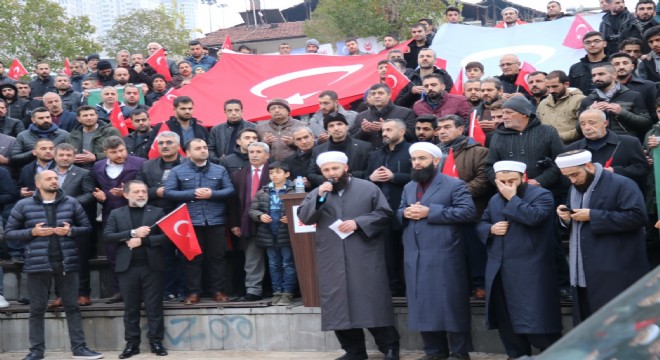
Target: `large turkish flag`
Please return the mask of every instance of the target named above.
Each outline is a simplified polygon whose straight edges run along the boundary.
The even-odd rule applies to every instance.
[[[226,119],[222,111],[222,104],[229,99],[240,99],[244,104],[243,117],[247,120],[261,120],[269,117],[266,107],[268,100],[275,98],[283,98],[289,101],[293,116],[315,112],[318,108],[318,94],[326,90],[333,90],[338,93],[341,103],[346,104],[361,98],[371,85],[379,82],[377,67],[378,61],[384,59],[384,55],[342,56],[329,56],[312,54],[288,56],[270,55],[252,55],[224,52],[220,61],[209,72],[195,76],[190,84],[178,89],[177,94],[191,97],[195,104],[193,116],[202,122],[205,127],[224,123]],[[173,114],[171,102],[159,100],[150,111],[152,125],[166,120]]]

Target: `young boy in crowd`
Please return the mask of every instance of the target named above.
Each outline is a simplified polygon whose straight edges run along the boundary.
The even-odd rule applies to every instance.
[[[291,175],[287,164],[278,161],[270,164],[268,168],[270,183],[257,192],[249,212],[250,219],[258,224],[257,237],[258,245],[266,248],[273,291],[272,305],[286,306],[292,304],[297,283],[297,277],[288,228],[288,222],[280,195],[294,192],[294,184],[286,179]]]

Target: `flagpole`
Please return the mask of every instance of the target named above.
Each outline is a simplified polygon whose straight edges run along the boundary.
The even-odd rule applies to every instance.
[[[152,228],[156,226],[161,222],[183,207],[187,205],[187,203],[184,203],[180,205],[172,211],[164,216],[160,219],[155,222],[154,225],[150,226],[150,228]]]

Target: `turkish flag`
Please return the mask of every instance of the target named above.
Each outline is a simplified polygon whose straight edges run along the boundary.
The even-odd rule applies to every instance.
[[[152,159],[156,158],[160,156],[160,154],[158,150],[158,145],[156,140],[154,140],[148,154],[148,159]],[[161,133],[166,131],[170,131],[170,129],[166,122],[162,122],[158,132],[154,138],[155,139]],[[181,156],[185,156],[185,155],[184,151],[180,148],[179,149],[179,153]]]
[[[457,77],[449,94],[464,95],[463,82],[464,82],[463,77],[463,68],[461,68]]]
[[[223,43],[222,48],[223,49],[229,50],[233,50],[231,40],[229,35],[226,35],[226,36]]]
[[[437,59],[436,57],[435,63],[434,65],[439,68],[444,69],[446,69],[447,65],[447,60],[443,59],[438,57]]]
[[[451,177],[458,178],[458,173],[456,167],[455,159],[454,155],[453,148],[450,148],[449,153],[443,165],[442,172],[443,174]]]
[[[145,62],[151,66],[156,72],[164,76],[166,81],[170,81],[172,79],[166,57],[164,52],[164,48],[161,47],[148,58]]]
[[[589,32],[594,30],[584,18],[580,15],[576,14],[569,30],[562,44],[562,45],[570,48],[579,49],[583,49],[583,38],[585,34]]]
[[[112,125],[114,127],[119,131],[122,137],[128,135],[128,129],[125,123],[125,120],[119,105],[119,101],[116,101],[113,106],[113,108],[110,114],[109,118]]]
[[[410,52],[409,44],[413,41],[412,37],[411,39],[401,42],[397,45],[389,49],[386,49],[381,52],[381,54],[383,53],[387,54],[389,51],[394,50],[399,50],[403,52],[404,54]]]
[[[68,58],[65,58],[63,71],[67,76],[71,77],[71,70],[70,63]]]
[[[477,111],[475,109],[471,114],[470,118],[468,136],[473,138],[474,140],[478,142],[484,147],[486,143],[486,136],[484,132],[476,118]]]
[[[526,90],[528,94],[532,94],[531,93],[529,86],[527,82],[527,77],[532,73],[536,71],[536,70],[533,66],[526,62],[523,62],[515,83],[515,85],[522,87]]]
[[[389,63],[387,65],[387,69],[385,83],[390,87],[391,91],[391,98],[396,99],[401,90],[405,88],[411,81],[395,67]]]
[[[148,111],[151,125],[167,121],[173,114],[173,100],[180,95],[176,89],[173,88],[151,106]],[[205,74],[195,75],[198,79]],[[199,104],[198,103],[197,99],[193,99],[195,100],[195,105]]]
[[[14,59],[11,64],[7,76],[15,80],[17,80],[21,77],[29,74],[27,70],[25,68],[17,58],[14,58]]]
[[[310,54],[291,56],[254,55],[250,56],[223,51],[222,60],[206,73],[196,77],[194,82],[177,90],[177,95],[192,97],[195,103],[194,117],[200,120],[204,126],[210,127],[225,122],[223,117],[218,116],[218,105],[232,98],[241,99],[244,108],[243,115],[244,119],[253,121],[271,118],[265,106],[269,100],[277,97],[286,99],[290,105],[292,116],[313,113],[318,110],[318,95],[325,90],[334,90],[339,96],[339,101],[343,105],[362,98],[369,87],[378,82],[377,67],[378,61],[382,60],[382,55],[344,56],[325,56]],[[150,109],[151,123],[155,124],[167,120],[172,114],[172,106],[164,101],[173,96],[166,95]],[[219,84],[231,84],[227,86],[219,86]]]
[[[161,219],[156,223],[160,228],[177,247],[186,258],[190,261],[198,255],[202,254],[202,252],[197,237],[191,222],[189,211],[186,202]]]

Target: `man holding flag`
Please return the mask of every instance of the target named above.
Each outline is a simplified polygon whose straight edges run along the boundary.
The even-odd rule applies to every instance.
[[[523,78],[522,84],[519,80],[519,76],[521,72],[521,63],[517,55],[513,54],[505,54],[500,59],[499,66],[503,74],[495,77],[500,80],[503,90],[503,94],[502,96],[505,100],[517,93],[523,94],[528,100],[532,101],[533,97],[526,88],[526,83]]]
[[[449,357],[460,359],[469,359],[469,353],[473,348],[470,332],[470,323],[468,275],[462,226],[476,220],[475,207],[465,182],[442,174],[439,167],[443,153],[436,145],[426,142],[418,142],[409,147],[412,164],[411,181],[404,188],[397,216],[404,228],[403,237],[405,274],[408,306],[408,327],[412,330],[420,331],[427,359],[445,359]]]
[[[124,300],[124,320],[126,347],[118,358],[125,359],[140,353],[141,330],[140,325],[140,313],[141,303],[144,302],[148,325],[147,336],[150,344],[151,352],[159,356],[164,356],[168,354],[162,343],[164,336],[164,326],[162,297],[164,263],[163,265],[162,246],[168,239],[157,227],[152,230],[152,226],[165,214],[162,209],[148,205],[148,189],[144,182],[132,179],[123,185],[123,195],[128,201],[128,205],[113,210],[110,214],[104,230],[105,242],[116,245],[116,263],[113,270],[117,273],[121,294]]]

